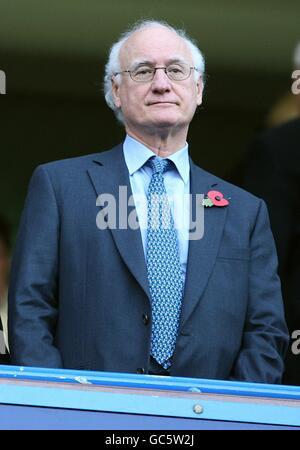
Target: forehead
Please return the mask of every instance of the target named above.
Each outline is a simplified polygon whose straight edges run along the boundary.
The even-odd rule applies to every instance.
[[[121,64],[129,64],[140,59],[149,61],[155,63],[159,62],[163,63],[173,58],[180,58],[188,62],[192,62],[192,58],[191,53],[184,40],[174,32],[164,27],[149,27],[136,32],[131,36],[127,40],[123,45],[120,52],[120,60]]]

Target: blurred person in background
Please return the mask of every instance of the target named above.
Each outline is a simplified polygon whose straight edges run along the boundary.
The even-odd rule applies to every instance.
[[[8,283],[10,263],[10,228],[8,224],[4,218],[0,217],[0,318],[1,316],[0,325],[0,364],[8,364],[9,362],[8,346],[7,319],[7,297]]]
[[[300,94],[294,88],[292,92],[271,111],[267,119],[267,125],[276,125],[264,131],[254,139],[250,146],[248,155],[244,164],[245,172],[241,183],[243,187],[266,201],[270,216],[271,226],[276,243],[279,261],[279,273],[281,277],[287,322],[291,336],[294,330],[300,330]],[[291,345],[287,355],[286,370],[283,383],[300,385],[300,355],[293,354]],[[300,41],[294,52],[293,71],[300,70]],[[294,86],[298,86],[300,92],[300,81],[293,80]]]

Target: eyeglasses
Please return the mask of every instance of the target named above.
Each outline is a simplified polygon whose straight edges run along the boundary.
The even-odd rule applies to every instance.
[[[125,73],[129,73],[133,81],[142,82],[148,82],[153,80],[156,72],[159,68],[163,70],[170,80],[175,81],[182,81],[186,79],[191,75],[191,71],[194,70],[198,71],[197,67],[192,67],[187,64],[183,63],[173,63],[167,66],[158,67],[154,67],[150,65],[141,65],[134,69],[130,70],[125,70],[120,72],[116,72],[114,75]]]

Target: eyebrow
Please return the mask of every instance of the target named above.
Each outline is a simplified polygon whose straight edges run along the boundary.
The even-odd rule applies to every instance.
[[[136,68],[142,65],[149,65],[154,66],[153,60],[148,60],[144,59],[146,60],[139,60],[133,61],[132,66],[134,68]],[[170,58],[166,61],[166,65],[168,65],[176,63],[180,63],[189,64],[188,62],[181,57],[176,57],[178,56]]]

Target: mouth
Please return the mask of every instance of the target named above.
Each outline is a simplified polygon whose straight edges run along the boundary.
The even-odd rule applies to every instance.
[[[176,105],[178,104],[174,102],[162,101],[157,101],[159,102],[155,102],[149,103],[149,106],[158,105]]]

